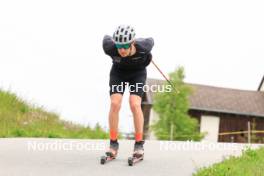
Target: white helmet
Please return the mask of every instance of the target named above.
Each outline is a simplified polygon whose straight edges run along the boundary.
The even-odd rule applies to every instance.
[[[129,25],[120,25],[116,30],[113,35],[113,39],[116,45],[117,44],[126,44],[130,43],[134,40],[135,36],[135,31],[133,27]]]

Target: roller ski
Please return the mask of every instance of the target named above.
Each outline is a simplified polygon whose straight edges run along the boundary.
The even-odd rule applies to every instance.
[[[104,153],[106,154],[103,156],[101,156],[100,162],[102,165],[106,163],[107,162],[114,160],[117,156],[119,145],[117,141],[110,141],[110,147],[108,151]]]
[[[139,141],[141,142],[135,142],[134,147],[134,151],[132,157],[129,157],[128,160],[128,165],[131,166],[132,166],[137,163],[143,160],[144,158],[144,146],[143,148],[144,141]]]

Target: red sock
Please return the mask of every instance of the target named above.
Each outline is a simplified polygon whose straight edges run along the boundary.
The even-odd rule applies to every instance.
[[[136,142],[142,141],[143,137],[143,133],[135,133],[135,138]]]
[[[117,140],[118,132],[114,130],[112,130],[110,128],[110,139],[114,141]]]

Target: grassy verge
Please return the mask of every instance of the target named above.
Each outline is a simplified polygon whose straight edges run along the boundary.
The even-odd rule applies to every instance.
[[[261,148],[256,150],[249,149],[245,150],[244,149],[242,156],[238,157],[231,156],[230,158],[220,163],[217,163],[211,166],[212,167],[204,168],[200,169],[194,176],[263,176],[264,174],[264,147]]]
[[[106,133],[97,123],[96,128],[86,127],[69,122],[59,119],[59,116],[55,113],[45,111],[44,108],[31,105],[23,100],[19,98],[14,94],[10,92],[0,90],[0,137],[37,137],[60,138],[80,138],[103,139],[108,137],[108,133]]]

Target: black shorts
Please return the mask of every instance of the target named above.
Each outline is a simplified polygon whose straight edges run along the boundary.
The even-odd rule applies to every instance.
[[[145,69],[137,70],[121,70],[114,67],[112,67],[110,73],[110,82],[109,80],[110,95],[117,93],[123,94],[125,90],[126,84],[129,89],[130,94],[138,95],[138,96],[142,97],[144,92],[143,88],[145,84],[147,75],[146,67]]]

